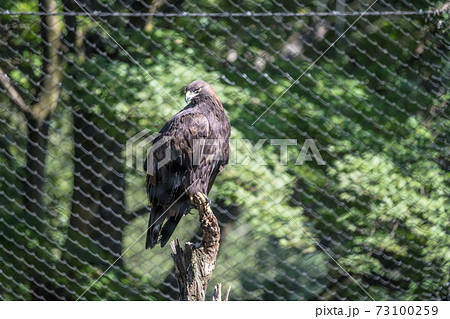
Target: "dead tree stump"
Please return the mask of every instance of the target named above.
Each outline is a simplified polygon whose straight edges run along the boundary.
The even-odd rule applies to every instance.
[[[170,243],[173,252],[171,256],[175,264],[175,272],[180,292],[180,300],[193,301],[204,301],[207,287],[216,263],[216,258],[219,250],[220,230],[217,220],[206,201],[204,195],[194,197],[193,203],[198,211],[200,225],[203,231],[202,243],[198,246],[190,242],[185,243],[185,247],[184,251],[180,246],[178,238]]]

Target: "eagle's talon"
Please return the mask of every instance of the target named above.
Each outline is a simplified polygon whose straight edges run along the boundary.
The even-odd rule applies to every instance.
[[[196,209],[202,215],[207,215],[208,220],[213,214],[211,207],[211,200],[204,194],[200,192],[199,192],[195,194],[190,196],[190,203],[191,207]]]

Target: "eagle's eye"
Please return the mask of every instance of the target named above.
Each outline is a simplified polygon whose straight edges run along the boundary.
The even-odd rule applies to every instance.
[[[197,95],[201,90],[201,88],[199,88],[194,91]]]

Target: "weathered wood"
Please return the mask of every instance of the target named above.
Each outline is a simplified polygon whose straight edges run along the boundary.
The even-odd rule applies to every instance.
[[[214,289],[213,296],[213,301],[221,301],[221,283],[217,283],[217,284]]]
[[[213,301],[222,301],[221,297],[221,290],[222,286],[221,283],[219,283],[215,286],[213,294]],[[225,298],[223,301],[228,301],[229,295],[231,288],[231,286],[229,286],[226,293]]]
[[[175,272],[180,292],[180,300],[195,301],[204,301],[208,283],[215,267],[217,255],[219,247],[220,234],[220,230],[217,219],[212,212],[209,206],[205,204],[205,198],[203,194],[193,199],[193,203],[199,212],[199,219],[200,225],[203,231],[202,243],[198,246],[190,242],[185,243],[185,247],[184,252],[180,245],[178,239],[171,242],[171,247],[173,252],[171,256],[175,264]]]

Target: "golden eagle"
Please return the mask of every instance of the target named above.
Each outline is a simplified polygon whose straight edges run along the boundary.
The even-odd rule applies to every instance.
[[[149,199],[152,206],[150,215],[146,241],[146,248],[152,248],[160,241],[162,247],[166,244],[182,217],[190,212],[193,207],[192,198],[200,193],[203,200],[203,205],[209,206],[209,200],[207,196],[218,174],[224,169],[228,162],[230,153],[229,141],[231,128],[229,120],[217,95],[211,86],[203,81],[195,81],[186,86],[186,107],[170,119],[163,127],[154,141],[145,165],[147,172],[146,186]]]

